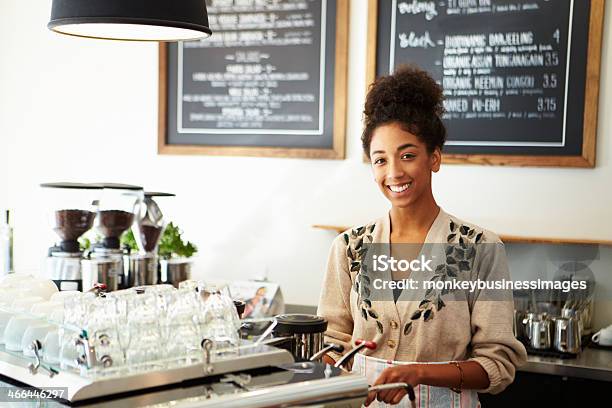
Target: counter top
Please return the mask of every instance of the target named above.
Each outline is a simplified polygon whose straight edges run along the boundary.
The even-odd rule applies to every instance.
[[[526,365],[518,369],[518,371],[590,379],[612,382],[612,351],[591,348],[585,347],[582,352],[577,358],[569,359],[562,359],[551,357],[544,357],[528,355],[528,361]],[[312,306],[286,304],[287,313],[299,313],[316,314],[316,307]]]
[[[577,358],[569,359],[562,359],[551,357],[544,357],[529,355],[527,364],[519,369],[519,371],[562,376],[581,378],[612,382],[612,351],[597,349],[586,347]]]

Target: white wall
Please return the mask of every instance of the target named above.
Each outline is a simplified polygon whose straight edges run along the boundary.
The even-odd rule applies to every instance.
[[[176,192],[177,197],[165,211],[202,250],[195,269],[199,277],[247,278],[268,267],[270,279],[280,282],[290,303],[316,304],[327,253],[333,234],[311,228],[311,224],[357,224],[382,215],[388,206],[374,187],[368,166],[362,163],[359,139],[361,114],[365,88],[366,0],[351,0],[347,149],[346,161],[191,156],[160,156],[156,154],[158,57],[156,45],[78,39],[58,35],[46,30],[51,1],[47,0],[0,0],[0,207],[15,208],[15,262],[18,270],[35,270],[54,236],[44,221],[45,201],[38,184],[45,181],[116,181],[143,185],[148,189]],[[612,5],[606,8],[596,169],[513,168],[447,165],[434,177],[435,196],[447,211],[503,234],[612,239],[612,141],[612,117],[606,113],[612,109],[611,38]]]

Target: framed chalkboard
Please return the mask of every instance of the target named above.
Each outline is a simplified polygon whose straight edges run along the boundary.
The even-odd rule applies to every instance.
[[[158,150],[160,154],[196,154],[344,159],[345,153],[346,94],[348,31],[348,0],[283,0],[264,2],[236,2],[221,0],[206,0],[212,34],[210,38],[195,42],[161,44],[159,50],[159,121]]]
[[[401,64],[414,64],[428,71],[444,88],[446,114],[443,118],[448,131],[448,140],[444,148],[444,163],[459,163],[528,166],[595,167],[595,160],[601,41],[605,0],[369,0],[369,14],[368,85],[378,76],[388,74]]]

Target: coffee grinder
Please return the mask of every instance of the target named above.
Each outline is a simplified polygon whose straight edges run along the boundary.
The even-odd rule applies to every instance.
[[[95,215],[95,210],[92,204],[100,190],[98,186],[80,183],[45,183],[40,185],[49,192],[47,199],[52,209],[49,216],[52,227],[61,240],[59,243],[49,248],[46,264],[46,275],[54,281],[60,291],[65,290],[82,290],[82,263],[83,253],[80,249],[78,239],[92,227]]]
[[[143,191],[142,187],[124,184],[100,183],[101,193],[97,205],[96,216],[94,224],[96,231],[102,235],[102,241],[95,244],[88,259],[83,262],[83,290],[89,290],[97,284],[104,284],[107,291],[114,291],[121,287],[125,278],[124,274],[123,251],[120,244],[120,236],[131,227],[143,200]]]
[[[128,278],[126,282],[126,287],[158,284],[159,281],[158,270],[159,263],[157,253],[158,245],[165,227],[165,221],[162,213],[155,199],[161,197],[174,197],[175,195],[170,193],[154,192],[145,192],[144,199],[137,221],[133,224],[132,229],[138,248],[138,253],[130,256],[130,265]]]

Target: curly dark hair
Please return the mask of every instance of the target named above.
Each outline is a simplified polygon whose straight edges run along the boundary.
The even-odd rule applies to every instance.
[[[430,155],[437,147],[441,150],[446,140],[446,129],[440,118],[444,111],[443,102],[443,90],[428,73],[412,65],[404,65],[397,68],[395,72],[391,75],[380,77],[371,85],[366,99],[364,112],[365,118],[365,125],[361,139],[365,154],[370,158],[370,148],[373,132],[378,126],[394,123],[399,123],[403,129],[417,136],[425,144]]]

